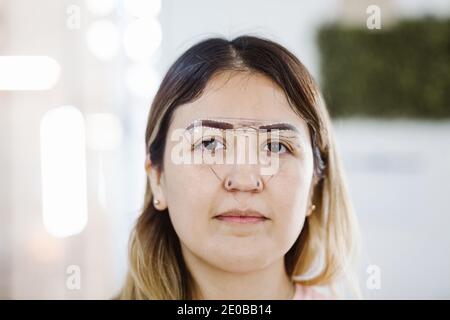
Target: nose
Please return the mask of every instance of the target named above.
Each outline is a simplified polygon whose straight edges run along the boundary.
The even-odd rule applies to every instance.
[[[263,181],[260,175],[253,170],[239,167],[247,167],[249,166],[238,165],[224,178],[224,186],[227,191],[259,192],[260,192],[264,189]]]

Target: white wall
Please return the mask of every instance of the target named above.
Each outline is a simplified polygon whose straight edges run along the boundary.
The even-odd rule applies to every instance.
[[[364,253],[361,280],[366,298],[380,298],[395,299],[450,298],[450,203],[449,199],[450,181],[450,122],[388,121],[355,119],[335,121],[335,127],[347,174],[351,193],[361,226],[364,242]],[[368,276],[366,272],[367,266],[372,264],[380,267],[381,275],[381,290],[368,290],[365,284]]]

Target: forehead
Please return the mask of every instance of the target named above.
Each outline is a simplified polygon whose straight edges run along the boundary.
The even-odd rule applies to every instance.
[[[256,119],[261,121],[287,123],[294,125],[303,136],[309,137],[306,122],[292,110],[288,102],[282,89],[270,79],[260,74],[240,71],[227,71],[216,75],[209,81],[201,97],[196,100],[181,106],[175,112],[172,120],[171,129],[188,127],[191,123],[199,119],[226,118]]]

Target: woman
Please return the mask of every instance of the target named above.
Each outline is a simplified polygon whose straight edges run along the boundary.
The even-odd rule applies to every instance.
[[[231,41],[215,38],[200,42],[189,49],[171,66],[163,80],[151,106],[146,133],[147,157],[145,167],[148,177],[144,208],[130,238],[130,268],[126,283],[120,295],[121,299],[310,299],[336,296],[333,290],[341,279],[351,279],[351,266],[357,243],[357,224],[347,194],[336,151],[330,119],[319,90],[311,76],[298,59],[285,48],[271,41],[249,36],[242,36]],[[328,296],[320,295],[313,286],[321,286],[332,289]],[[254,144],[234,143],[240,139]],[[256,162],[244,161],[253,155]]]

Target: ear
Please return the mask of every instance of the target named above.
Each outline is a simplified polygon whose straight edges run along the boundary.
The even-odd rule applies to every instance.
[[[310,202],[309,201],[306,213],[306,217],[309,217],[313,212],[314,211],[311,206],[312,206],[312,203]]]
[[[153,196],[153,204],[156,209],[161,211],[167,209],[167,204],[164,190],[164,186],[161,183],[162,179],[161,178],[162,173],[159,168],[153,165],[150,160],[150,156],[151,155],[147,154],[145,162],[145,168],[150,185]]]
[[[306,217],[309,217],[314,211],[315,207],[313,207],[314,205],[314,191],[316,184],[316,182],[314,178],[311,184],[309,193],[308,198],[307,208],[306,213]]]

